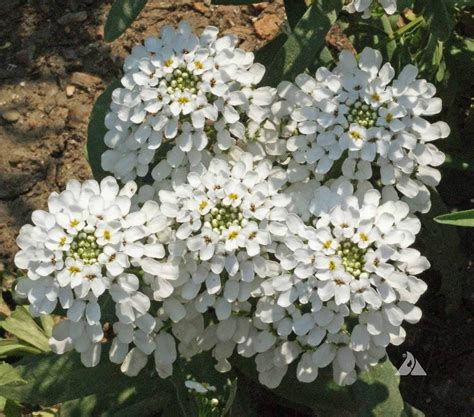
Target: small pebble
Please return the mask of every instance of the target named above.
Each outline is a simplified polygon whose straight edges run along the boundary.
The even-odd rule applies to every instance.
[[[4,112],[2,112],[2,118],[6,121],[10,123],[14,123],[20,119],[21,115],[18,111],[14,110],[8,110]]]
[[[72,97],[74,94],[76,89],[75,86],[71,85],[68,85],[66,88],[66,96],[68,97]]]

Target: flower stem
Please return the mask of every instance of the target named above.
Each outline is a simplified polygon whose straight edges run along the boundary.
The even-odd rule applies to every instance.
[[[387,44],[387,51],[389,60],[391,60],[395,51],[397,46],[394,37],[394,32],[391,25],[390,21],[387,15],[385,13],[381,18],[382,25],[386,34],[387,34],[389,39],[391,39]]]

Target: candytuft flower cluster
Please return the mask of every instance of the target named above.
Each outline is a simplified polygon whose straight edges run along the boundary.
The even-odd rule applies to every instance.
[[[169,377],[178,358],[189,359],[205,351],[211,354],[219,371],[229,371],[233,354],[254,359],[261,383],[275,389],[294,362],[298,380],[307,383],[316,380],[320,369],[330,366],[338,385],[354,384],[358,371],[370,369],[386,356],[386,346],[402,344],[406,334],[402,324],[418,322],[422,311],[415,305],[427,286],[418,276],[431,265],[413,245],[421,226],[415,213],[430,210],[429,188],[440,181],[439,167],[445,156],[431,143],[450,134],[446,123],[428,119],[442,110],[433,85],[417,77],[417,68],[408,66],[398,75],[376,50],[365,48],[358,59],[345,50],[334,69],[319,68],[314,76],[305,73],[274,88],[256,86],[263,77],[264,67],[253,62],[253,55],[238,49],[232,36],[219,37],[216,28],[209,27],[196,37],[185,22],[175,29],[164,27],[159,38],[149,38],[126,59],[122,87],[114,91],[104,140],[109,149],[102,156],[103,169],[115,175],[100,181],[70,182],[62,193],[50,195],[47,211],[34,211],[31,224],[21,228],[15,265],[27,272],[15,289],[30,302],[30,312],[36,316],[64,308],[67,317],[55,326],[50,347],[59,354],[75,348],[86,366],[95,366],[101,358],[101,346],[110,343],[109,357],[128,376],[138,375],[151,359],[160,378]],[[186,387],[204,396],[210,388],[189,380]],[[363,12],[370,2],[352,1],[349,6]],[[139,188],[132,179],[149,175],[146,184]],[[395,2],[383,1],[386,11],[391,14]],[[116,179],[127,182],[121,189]]]

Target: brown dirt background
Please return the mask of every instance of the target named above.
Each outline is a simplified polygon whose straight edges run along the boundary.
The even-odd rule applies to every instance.
[[[84,155],[88,120],[94,101],[109,82],[120,73],[122,62],[133,46],[148,36],[158,34],[161,26],[186,19],[197,32],[210,24],[218,26],[223,33],[234,32],[241,40],[241,47],[247,50],[255,50],[275,35],[284,19],[284,11],[280,1],[265,6],[208,6],[204,3],[183,0],[165,1],[154,0],[149,2],[137,21],[122,37],[110,44],[103,43],[103,26],[110,6],[109,1],[93,0],[41,0],[24,2],[19,0],[0,0],[0,261],[5,269],[10,265],[16,249],[15,241],[19,228],[28,221],[33,210],[46,207],[47,197],[52,191],[62,189],[70,178],[84,179],[92,176]]]
[[[187,0],[150,0],[137,21],[115,42],[108,44],[103,41],[103,26],[111,4],[111,0],[0,0],[0,272],[10,270],[16,248],[15,241],[19,228],[28,221],[33,210],[46,207],[48,195],[53,191],[61,190],[70,178],[85,179],[91,177],[91,171],[84,157],[88,119],[95,100],[112,79],[120,75],[122,63],[132,46],[142,41],[146,36],[158,34],[162,24],[175,24],[185,18],[197,32],[209,24],[217,25],[223,33],[235,33],[241,40],[241,48],[255,50],[274,37],[285,18],[281,0],[250,6],[208,6],[204,3]],[[425,412],[427,416],[460,417],[474,416],[473,380],[474,376],[474,331],[472,311],[461,306],[454,316],[447,318],[441,305],[427,296],[423,309],[427,313],[417,326],[406,326],[409,337],[405,345],[388,353],[396,365],[401,365],[404,350],[411,350],[429,374],[427,378],[407,377],[402,379],[402,391],[407,400]],[[287,412],[269,400],[261,417],[298,416],[293,412]],[[333,45],[350,47],[337,35]]]

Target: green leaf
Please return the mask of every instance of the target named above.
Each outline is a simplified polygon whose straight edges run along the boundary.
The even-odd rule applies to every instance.
[[[255,56],[255,60],[260,63],[266,67],[268,67],[274,59],[276,54],[282,47],[285,43],[289,37],[285,33],[281,33],[273,39],[258,50],[256,51]]]
[[[396,374],[396,369],[388,359],[367,372],[360,374],[358,381],[350,387],[358,404],[357,416],[362,417],[371,416],[390,417],[401,416],[405,408],[405,404],[399,391],[399,386],[400,378]]]
[[[48,406],[67,401],[85,397],[95,394],[98,398],[114,394],[116,395],[134,387],[145,395],[151,396],[156,392],[169,393],[172,389],[170,382],[159,378],[155,375],[152,380],[149,369],[142,371],[141,377],[132,378],[122,374],[118,365],[112,363],[106,358],[107,352],[103,351],[102,361],[95,368],[87,368],[81,363],[79,354],[72,352],[62,355],[50,353],[26,357],[19,361],[15,369],[20,378],[27,382],[21,386],[8,385],[0,386],[0,395],[22,403],[37,404]]]
[[[41,350],[29,345],[15,339],[0,339],[0,359],[9,356],[13,356],[27,354],[37,354],[43,352]]]
[[[435,0],[417,0],[415,7],[416,14],[423,14],[427,22],[430,26],[430,31],[435,38],[440,41],[445,41],[449,39],[453,30],[453,20],[451,12],[449,11],[445,1]]]
[[[54,320],[52,316],[47,314],[41,314],[40,319],[43,330],[48,337],[52,337],[52,332],[54,325]]]
[[[396,374],[396,369],[387,358],[368,372],[361,373],[358,379],[353,385],[342,387],[337,385],[333,380],[332,373],[327,369],[320,369],[319,375],[315,382],[308,384],[299,382],[296,378],[296,370],[294,365],[290,367],[287,374],[278,388],[271,391],[285,401],[289,401],[309,408],[317,415],[325,416],[352,417],[402,417],[405,409],[405,404],[399,391],[399,378]],[[253,380],[257,380],[255,366],[252,360],[245,360],[235,357],[234,362],[240,371]]]
[[[435,221],[442,224],[467,227],[474,227],[474,209],[462,211],[441,215],[435,218]]]
[[[17,386],[22,385],[28,383],[21,376],[14,367],[6,363],[0,363],[0,387],[9,386]],[[7,395],[2,395],[6,398],[11,398]]]
[[[117,88],[121,87],[120,81],[114,80],[99,97],[95,103],[90,118],[88,127],[87,158],[92,170],[95,179],[99,180],[105,177],[108,174],[102,170],[101,163],[101,155],[108,149],[104,142],[104,137],[107,131],[105,124],[105,117],[110,108],[112,92]]]
[[[5,417],[22,417],[23,415],[22,411],[22,407],[17,403],[8,399],[7,398],[4,408],[4,413]]]
[[[1,322],[0,325],[3,329],[15,336],[19,339],[26,342],[44,352],[49,351],[48,337],[40,326],[33,319],[26,308],[22,306],[18,306],[10,317]]]
[[[297,24],[305,13],[307,9],[306,0],[284,0],[284,4],[288,22],[291,28],[294,29]]]
[[[161,391],[159,393],[151,394],[150,390],[142,387],[130,387],[118,392],[113,392],[101,395],[91,395],[80,399],[68,401],[62,404],[61,409],[61,417],[122,417],[139,416],[141,417],[156,416],[158,412],[164,408],[170,397],[168,393]]]
[[[262,81],[262,85],[276,86],[283,79],[290,80],[300,73],[303,72],[319,53],[324,45],[325,37],[331,26],[335,21],[339,13],[342,9],[343,4],[342,0],[320,0],[313,3],[308,9],[294,29],[294,30],[285,43],[275,55]]]
[[[112,6],[106,21],[104,31],[104,40],[107,42],[111,42],[118,38],[134,21],[147,2],[147,0],[115,0]]]

